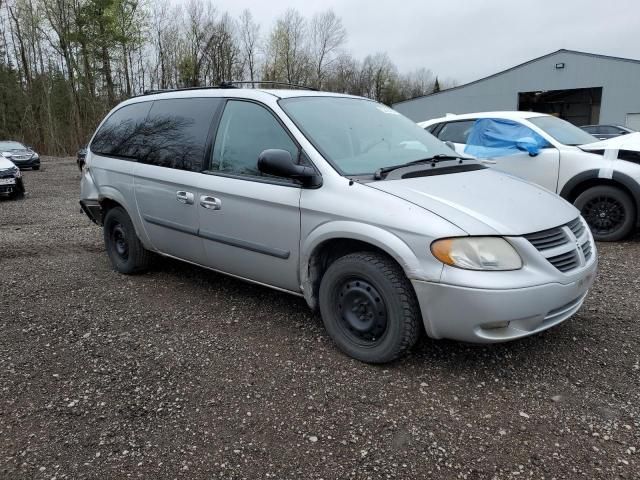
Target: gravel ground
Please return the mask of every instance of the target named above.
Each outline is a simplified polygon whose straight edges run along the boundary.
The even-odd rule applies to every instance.
[[[25,172],[28,195],[23,201],[0,200],[0,478],[126,478],[245,479],[510,478],[640,478],[640,333],[639,318],[640,241],[600,245],[600,274],[584,308],[572,319],[544,334],[509,344],[479,347],[454,342],[423,340],[406,359],[381,367],[365,365],[340,354],[325,333],[319,317],[308,310],[303,300],[169,260],[158,260],[149,274],[127,278],[112,271],[103,247],[101,231],[78,212],[79,175],[73,159],[44,158],[41,172]]]

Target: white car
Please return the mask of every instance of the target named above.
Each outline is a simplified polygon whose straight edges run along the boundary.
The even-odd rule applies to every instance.
[[[605,241],[618,241],[630,235],[639,225],[638,213],[640,205],[640,132],[609,140],[601,141],[566,121],[550,115],[531,112],[501,111],[446,116],[418,124],[443,141],[452,144],[458,153],[478,158],[483,163],[499,170],[523,178],[557,193],[577,207],[588,223],[596,240]]]
[[[21,172],[17,166],[11,161],[3,156],[0,156],[0,197],[8,196],[12,198],[18,198],[24,196],[24,186]]]

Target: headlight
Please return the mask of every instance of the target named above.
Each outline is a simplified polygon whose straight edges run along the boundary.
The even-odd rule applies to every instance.
[[[522,268],[522,260],[514,248],[505,239],[498,237],[461,237],[437,240],[431,244],[431,251],[435,257],[443,263],[463,269],[496,271],[515,270]]]
[[[16,178],[21,178],[22,175],[20,169],[18,167],[14,167],[14,171],[13,172]]]
[[[12,153],[10,152],[2,152],[1,155],[6,158],[10,158],[12,155]]]

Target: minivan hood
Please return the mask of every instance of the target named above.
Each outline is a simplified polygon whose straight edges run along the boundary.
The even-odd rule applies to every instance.
[[[491,169],[481,170],[413,178],[372,182],[366,185],[401,198],[432,212],[456,225],[470,235],[522,235],[555,227],[569,222],[577,217],[579,213],[573,206],[553,193],[529,182]]]

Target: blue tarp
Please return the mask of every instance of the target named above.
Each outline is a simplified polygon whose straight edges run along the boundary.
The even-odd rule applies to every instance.
[[[468,138],[464,153],[479,158],[491,158],[512,155],[518,153],[527,152],[531,155],[537,155],[541,149],[548,145],[547,141],[541,136],[526,126],[511,120],[486,118],[476,120]]]

